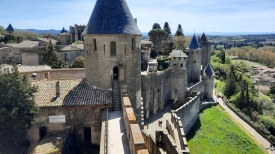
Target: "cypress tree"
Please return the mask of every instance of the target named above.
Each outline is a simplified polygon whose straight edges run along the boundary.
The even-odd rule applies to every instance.
[[[179,24],[177,30],[175,34],[175,36],[184,36],[182,26],[181,28],[181,24]]]
[[[171,28],[169,26],[168,22],[165,22],[163,30],[168,33],[169,36],[171,33]]]

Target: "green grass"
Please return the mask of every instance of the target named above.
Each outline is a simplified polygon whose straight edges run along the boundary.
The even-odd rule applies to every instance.
[[[266,153],[265,149],[259,145],[255,143],[255,141],[242,130],[239,126],[234,123],[223,109],[219,106],[215,106],[205,110],[200,115],[200,117],[190,131],[187,136],[188,144],[189,150],[190,148],[190,153],[195,154],[259,154]]]
[[[223,88],[225,84],[225,82],[224,81],[216,80],[216,91],[219,92],[217,93],[222,92]]]

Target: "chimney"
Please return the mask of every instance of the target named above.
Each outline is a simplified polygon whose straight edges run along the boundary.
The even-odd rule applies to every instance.
[[[59,80],[56,84],[56,97],[60,97],[60,89]]]
[[[48,80],[50,80],[50,73],[48,72],[45,73],[45,78]]]

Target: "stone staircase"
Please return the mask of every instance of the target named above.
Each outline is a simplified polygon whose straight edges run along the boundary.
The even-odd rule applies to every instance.
[[[112,95],[114,107],[114,111],[120,111],[121,109],[121,101],[119,87],[119,81],[117,80],[113,80],[112,85]]]

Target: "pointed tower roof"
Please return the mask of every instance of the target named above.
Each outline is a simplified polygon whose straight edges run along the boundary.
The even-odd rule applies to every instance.
[[[191,41],[188,46],[187,49],[196,49],[200,48],[200,46],[197,39],[196,40],[196,36],[194,35],[191,40]]]
[[[61,34],[64,33],[68,33],[67,30],[65,30],[64,26],[62,30],[61,29]]]
[[[208,64],[205,68],[203,72],[203,74],[207,76],[211,76],[215,75],[214,71],[213,71],[211,66],[208,62]]]
[[[131,13],[125,0],[97,0],[93,11],[86,28],[85,29],[82,34],[136,34],[141,35],[141,33],[134,20]]]
[[[6,29],[7,32],[13,32],[14,30],[11,24],[10,23]]]
[[[204,32],[201,37],[201,39],[203,42],[207,42],[208,41]]]

